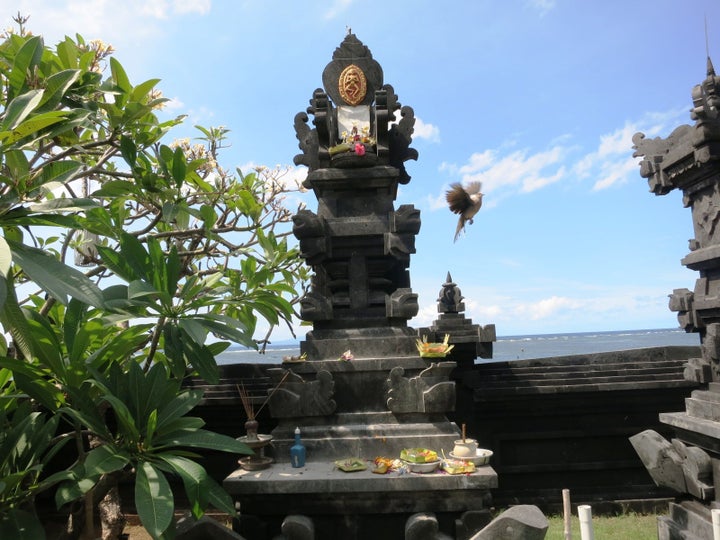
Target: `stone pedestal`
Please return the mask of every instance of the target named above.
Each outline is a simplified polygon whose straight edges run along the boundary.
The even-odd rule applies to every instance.
[[[489,491],[497,486],[497,476],[490,466],[480,467],[475,473],[467,475],[449,475],[441,473],[399,475],[393,472],[383,475],[374,474],[369,470],[347,473],[338,470],[332,463],[311,461],[304,468],[296,469],[287,464],[279,464],[263,471],[252,472],[237,470],[225,480],[224,487],[240,504],[241,514],[256,516],[266,525],[269,535],[278,530],[284,516],[294,514],[313,516],[317,539],[336,538],[346,540],[396,540],[404,537],[404,528],[408,518],[418,512],[434,512],[447,530],[454,527],[454,519],[465,511],[489,509]]]
[[[243,519],[264,523],[267,530],[263,538],[271,538],[287,515],[298,513],[312,518],[318,538],[366,539],[402,538],[406,520],[416,512],[434,512],[447,530],[454,529],[454,519],[467,510],[488,510],[491,501],[490,490],[497,486],[497,475],[491,466],[481,466],[473,474],[451,475],[443,473],[422,474],[392,471],[381,475],[372,473],[373,461],[378,456],[398,458],[402,449],[424,447],[449,454],[460,435],[458,427],[444,416],[455,405],[455,384],[448,379],[455,366],[453,362],[430,362],[417,356],[368,359],[300,362],[269,372],[273,381],[284,381],[269,401],[271,415],[278,420],[268,453],[276,460],[270,468],[260,471],[237,470],[224,481],[224,487],[239,504]],[[296,427],[300,429],[307,458],[305,467],[294,469],[289,462]],[[351,458],[359,458],[368,467],[364,471],[344,472],[337,469],[333,462]]]
[[[273,433],[273,451],[278,463],[288,461],[295,428],[301,429],[309,460],[334,460],[350,457],[373,459],[377,456],[398,457],[402,448],[425,447],[450,452],[459,434],[457,426],[447,420],[445,413],[455,409],[455,383],[448,378],[456,364],[447,362],[433,363],[420,358],[389,357],[363,360],[305,362],[269,372],[274,381],[286,380],[269,400],[270,413],[279,422]],[[284,375],[287,370],[292,371],[289,378]]]

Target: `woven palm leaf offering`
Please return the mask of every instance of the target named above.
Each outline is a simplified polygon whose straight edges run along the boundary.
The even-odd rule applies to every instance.
[[[443,342],[437,343],[427,343],[427,335],[423,335],[422,340],[416,340],[416,345],[421,357],[432,358],[441,358],[449,354],[454,347],[454,345],[449,345],[450,334],[445,334]]]

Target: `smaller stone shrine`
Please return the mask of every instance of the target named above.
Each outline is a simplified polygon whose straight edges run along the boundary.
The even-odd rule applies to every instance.
[[[630,439],[656,484],[674,489],[681,495],[678,501],[671,504],[669,515],[658,519],[658,536],[662,539],[704,540],[713,538],[711,510],[720,507],[720,226],[720,79],[708,57],[706,79],[692,90],[693,109],[690,115],[696,124],[679,126],[668,137],[649,140],[640,132],[634,136],[635,156],[641,156],[640,172],[656,195],[664,195],[675,189],[682,189],[684,206],[691,208],[695,238],[689,241],[690,252],[681,260],[684,265],[700,273],[693,291],[677,288],[670,297],[670,310],[678,312],[679,323],[686,331],[700,333],[702,357],[690,360],[685,369],[685,378],[702,384],[703,388],[695,391],[686,399],[686,411],[660,414],[660,421],[675,430],[676,438],[669,442],[650,429]]]
[[[441,342],[446,334],[450,336],[449,342],[453,347],[448,359],[456,362],[459,369],[464,369],[472,366],[476,358],[491,359],[493,354],[493,344],[496,340],[495,324],[490,324],[483,326],[474,323],[464,315],[465,307],[461,291],[448,272],[446,280],[440,291],[437,303],[437,309],[440,315],[429,328],[421,328],[417,331],[430,342]]]
[[[301,255],[314,272],[310,290],[301,300],[300,317],[313,324],[301,346],[302,358],[269,371],[273,388],[268,401],[270,414],[277,422],[268,451],[276,460],[269,468],[255,471],[239,469],[225,479],[224,486],[241,507],[240,532],[252,522],[265,529],[253,538],[273,538],[288,514],[310,518],[319,538],[366,539],[401,538],[408,517],[419,512],[433,512],[441,529],[453,532],[464,513],[489,517],[490,490],[498,485],[496,472],[486,463],[471,474],[418,473],[393,470],[383,475],[370,472],[375,458],[399,458],[403,449],[424,448],[450,453],[461,432],[445,415],[455,409],[456,388],[450,377],[457,362],[420,356],[417,343],[419,335],[407,322],[418,313],[417,295],[411,290],[409,268],[420,226],[420,212],[411,205],[394,206],[399,185],[411,181],[403,163],[418,156],[410,147],[415,115],[410,107],[400,105],[392,86],[383,83],[383,71],[366,46],[349,32],[322,73],[323,88],[314,91],[308,111],[313,117],[311,128],[307,113],[298,113],[294,125],[302,152],[294,160],[310,169],[304,185],[318,197],[317,211],[301,210],[294,218],[293,232],[299,241]],[[456,304],[446,306],[455,337],[471,346],[473,360],[477,355],[477,340],[491,340],[460,315]],[[301,467],[292,466],[290,456],[297,432],[302,438],[308,461]],[[362,464],[362,469],[343,473],[342,463]]]

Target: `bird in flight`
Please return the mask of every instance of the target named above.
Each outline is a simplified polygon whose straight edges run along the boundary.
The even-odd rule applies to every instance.
[[[455,183],[451,184],[450,188],[446,193],[446,200],[452,213],[459,214],[458,222],[454,238],[455,243],[461,231],[465,231],[465,223],[473,224],[473,218],[482,206],[482,199],[483,195],[480,191],[481,187],[481,182],[471,182],[464,188],[461,183]]]

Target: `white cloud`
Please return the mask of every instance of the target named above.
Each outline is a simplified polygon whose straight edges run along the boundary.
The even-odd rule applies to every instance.
[[[539,320],[557,316],[557,314],[567,310],[573,310],[582,308],[585,304],[586,300],[579,300],[566,297],[554,296],[531,303],[521,303],[513,307],[512,311],[516,316],[533,320]]]
[[[414,126],[413,137],[415,139],[425,139],[431,142],[440,142],[440,137],[439,128],[432,124],[425,123],[421,119],[416,117]]]
[[[610,187],[614,185],[626,182],[630,178],[637,178],[639,174],[639,167],[638,162],[635,158],[629,157],[625,159],[611,162],[606,162],[602,164],[602,170],[603,176],[593,184],[593,191],[599,191]]]
[[[174,0],[173,5],[173,11],[178,14],[191,14],[191,13],[203,15],[209,13],[211,9],[211,0]]]
[[[163,22],[172,17],[208,14],[211,9],[211,0],[156,0],[149,2],[142,0],[126,0],[122,2],[107,0],[21,0],[17,8],[21,14],[30,17],[27,27],[32,33],[44,35],[47,43],[57,42],[66,35],[73,36],[79,32],[86,40],[100,39],[113,45],[118,51],[130,49],[141,46],[146,49],[151,46],[151,41],[163,35]],[[8,14],[3,14],[2,27],[15,27],[10,18],[15,12]]]
[[[462,288],[466,309],[464,315],[476,325],[495,324],[498,335],[503,336],[521,334],[539,334],[563,331],[587,331],[601,327],[607,327],[607,321],[614,321],[618,329],[630,329],[639,327],[637,321],[656,321],[661,313],[663,320],[672,321],[673,316],[667,312],[667,291],[639,287],[614,289],[582,288],[570,294],[551,294],[537,297],[532,290],[519,291],[512,296],[498,295],[496,291],[485,287],[466,286]],[[438,317],[435,297],[420,295],[421,303],[419,313],[410,323],[413,327],[428,326]],[[594,290],[594,294],[586,296],[589,290]]]
[[[199,14],[202,15],[208,13],[211,8],[211,0],[155,0],[152,2],[142,2],[141,13],[155,18],[161,20],[165,20],[174,15]]]
[[[342,13],[347,10],[354,0],[335,0],[333,4],[329,8],[326,12],[324,16],[326,20],[334,19]]]
[[[516,150],[509,154],[502,156],[498,150],[489,150],[472,154],[467,163],[457,169],[464,183],[475,181],[482,181],[484,193],[489,193],[500,190],[528,193],[559,181],[565,176],[565,169],[561,164],[566,150],[560,146],[556,146],[548,150],[529,155],[527,150]],[[452,167],[448,166],[447,170],[453,171]]]
[[[528,0],[528,5],[532,8],[538,10],[541,16],[545,15],[551,11],[557,6],[555,0]]]
[[[598,191],[622,184],[638,176],[638,159],[632,157],[632,136],[640,130],[649,137],[669,135],[670,126],[676,126],[687,113],[685,108],[658,113],[649,113],[637,122],[627,122],[617,130],[600,136],[596,148],[574,158],[570,158],[578,153],[578,144],[567,136],[556,138],[548,150],[532,153],[527,149],[513,149],[514,144],[504,144],[497,148],[474,152],[463,165],[443,162],[438,170],[451,176],[460,176],[463,182],[480,181],[486,194],[493,193],[494,205],[501,199],[513,195],[530,193],[567,179],[593,179],[592,190]],[[489,199],[486,204],[493,204]]]

